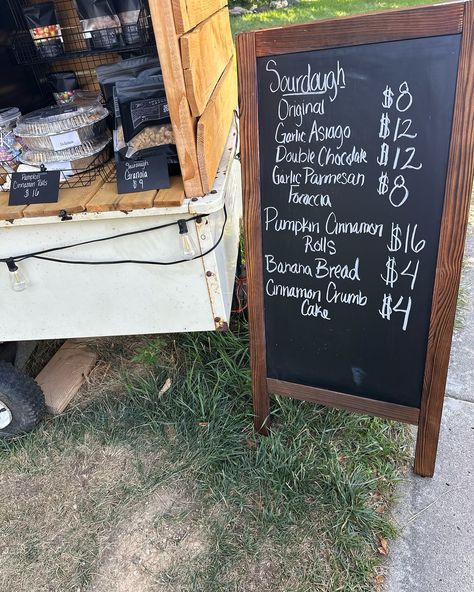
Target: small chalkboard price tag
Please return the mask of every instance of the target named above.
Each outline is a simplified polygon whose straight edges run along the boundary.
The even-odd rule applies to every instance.
[[[142,158],[138,160],[127,159],[118,153],[116,154],[117,176],[117,189],[119,194],[139,192],[170,187],[170,183],[166,155],[156,154]]]
[[[11,187],[9,201],[9,206],[14,206],[35,204],[48,203],[54,203],[58,201],[59,191],[60,171],[46,171],[44,172],[20,172],[12,173]]]

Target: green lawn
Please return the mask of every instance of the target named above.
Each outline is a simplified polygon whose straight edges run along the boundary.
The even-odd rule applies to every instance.
[[[403,425],[282,398],[273,401],[274,427],[266,439],[253,433],[247,326],[242,319],[227,333],[207,333],[139,339],[137,345],[123,338],[97,343],[102,360],[86,391],[66,414],[46,420],[37,431],[10,442],[0,441],[0,543],[0,590],[19,592],[233,592],[356,592],[375,590],[381,548],[394,533],[388,510],[394,489],[409,454],[409,440]],[[114,370],[123,363],[120,377]]]
[[[232,18],[232,27],[234,34],[247,30],[278,26],[299,22],[303,22],[317,19],[344,16],[376,10],[383,10],[411,6],[418,4],[426,4],[435,3],[435,0],[426,0],[422,2],[415,2],[411,0],[400,0],[396,1],[380,0],[371,2],[360,0],[302,0],[296,4],[286,9],[268,11],[256,14],[251,14]]]

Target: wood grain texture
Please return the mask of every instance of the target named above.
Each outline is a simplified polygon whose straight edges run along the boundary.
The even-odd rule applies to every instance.
[[[255,429],[261,433],[267,433],[270,415],[269,397],[267,388],[266,345],[264,317],[263,286],[263,261],[261,232],[260,189],[260,175],[257,80],[255,45],[255,33],[247,32],[237,36],[236,43],[239,78],[239,105],[241,128],[240,146],[241,154],[246,258],[248,286],[248,300],[252,387]]]
[[[329,47],[350,46],[371,43],[458,33],[462,31],[463,13],[463,3],[457,3],[380,12],[367,13],[362,15],[320,20],[304,24],[285,26],[283,32],[280,27],[256,31],[256,53],[257,57],[321,49]]]
[[[204,112],[198,122],[197,135],[197,152],[203,188],[206,194],[212,189],[217,171],[227,139],[233,118],[234,111],[237,105],[237,79],[235,61],[232,57],[221,77],[208,103]]]
[[[153,207],[154,200],[157,194],[157,190],[149,190],[145,191],[123,194],[120,195],[120,200],[117,209],[124,211],[131,211],[139,209],[144,209]]]
[[[190,32],[182,36],[180,40],[187,96],[191,109],[192,115],[197,117],[202,114],[210,98],[217,83],[234,52],[233,43],[228,10],[225,7],[207,19]]]
[[[115,181],[113,182],[104,183],[87,203],[86,208],[88,212],[101,212],[117,210],[122,196],[117,193],[117,186]]]
[[[200,23],[219,10],[227,5],[227,0],[172,0],[173,10],[175,22],[176,30],[178,34],[182,34],[188,31]]]
[[[23,213],[27,206],[8,206],[9,196],[9,192],[0,192],[0,219],[5,220],[11,220],[18,219],[23,217]]]
[[[190,197],[204,195],[197,158],[196,119],[192,117],[187,98],[179,41],[175,27],[171,0],[149,0],[149,6],[164,80],[169,109],[186,195]]]
[[[49,216],[57,216],[63,211],[68,214],[79,213],[85,211],[89,202],[101,187],[103,185],[103,181],[99,176],[91,185],[84,187],[60,189],[59,193],[58,202],[54,203],[34,204],[29,205],[23,212],[23,216],[27,218]]]
[[[474,15],[472,1],[464,4],[465,14],[458,74],[447,179],[435,278],[421,408],[420,421],[417,440],[415,464],[415,472],[424,476],[432,476],[434,472],[452,337],[467,225],[474,172],[474,43],[473,39]]]
[[[178,176],[170,177],[171,184],[170,188],[160,189],[156,194],[153,205],[155,207],[175,207],[182,205],[184,198],[184,190],[182,178]]]
[[[38,375],[36,381],[44,391],[46,408],[49,413],[56,414],[62,413],[71,400],[75,396],[96,362],[97,358],[97,353],[89,349],[86,343],[73,339],[69,339],[63,345]]]
[[[269,392],[307,401],[313,402],[340,409],[345,409],[362,413],[417,425],[419,417],[419,409],[371,399],[339,392],[291,383],[274,379],[267,379],[267,387]]]

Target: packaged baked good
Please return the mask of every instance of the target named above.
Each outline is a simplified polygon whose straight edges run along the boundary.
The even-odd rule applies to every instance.
[[[120,21],[117,14],[112,0],[74,0],[80,21],[81,27],[84,37],[89,43],[91,49],[112,49],[122,45],[122,35]]]
[[[110,112],[114,114],[115,118],[119,118],[119,113],[118,104],[114,100],[114,90],[115,84],[119,81],[127,81],[132,82],[145,72],[149,72],[152,74],[159,74],[161,70],[158,58],[155,56],[141,56],[123,60],[110,64],[105,64],[97,67],[96,70],[97,75],[106,106]]]
[[[19,158],[22,163],[33,166],[38,166],[43,165],[50,170],[62,170],[67,176],[88,170],[93,166],[98,166],[105,163],[110,157],[111,137],[109,132],[107,132],[94,140],[84,142],[80,145],[60,151],[52,151],[24,150]]]
[[[56,57],[64,53],[63,39],[61,34],[61,30],[53,2],[42,2],[30,6],[24,7],[23,12],[25,19],[36,48],[41,57],[46,58],[51,58]]]
[[[121,23],[125,43],[129,45],[135,44],[146,41],[142,36],[147,32],[145,31],[140,32],[138,25],[140,14],[144,7],[142,0],[114,0],[114,4],[117,10],[118,16]]]
[[[47,75],[47,79],[53,92],[53,95],[57,104],[60,105],[68,104],[73,102],[74,94],[79,88],[79,85],[75,73],[72,71],[62,71],[60,72],[53,72]]]
[[[146,129],[170,123],[169,110],[162,75],[151,75],[147,73],[133,82],[127,81],[117,81],[116,86],[117,96],[125,142],[128,143]]]
[[[118,145],[118,150],[123,157],[129,159],[141,159],[148,155],[159,154],[165,155],[168,164],[169,174],[179,174],[179,164],[162,75],[151,74],[147,71],[143,73],[133,82],[127,81],[117,81],[115,88],[119,107],[123,138],[123,143]]]
[[[48,107],[34,111],[24,116],[20,117],[14,132],[23,146],[32,150],[42,150],[57,151],[78,146],[87,141],[92,140],[104,134],[107,128],[106,121],[109,112],[98,102],[93,102],[82,106],[73,104],[68,105]]]

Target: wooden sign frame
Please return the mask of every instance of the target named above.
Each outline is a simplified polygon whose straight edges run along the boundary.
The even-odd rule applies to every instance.
[[[472,0],[374,13],[242,33],[237,36],[237,53],[239,77],[239,100],[241,120],[241,150],[247,266],[252,379],[255,427],[261,433],[268,433],[270,410],[269,392],[418,425],[414,471],[419,475],[432,476],[434,471],[457,300],[474,171],[474,87],[473,28],[474,13]],[[266,339],[264,314],[262,241],[257,74],[257,58],[305,51],[445,35],[462,34],[452,126],[450,149],[432,303],[424,377],[420,409],[268,378],[266,364]]]

